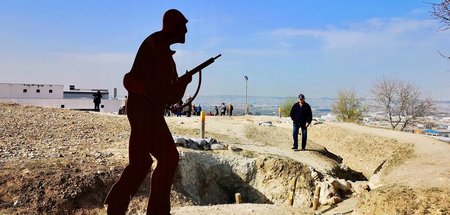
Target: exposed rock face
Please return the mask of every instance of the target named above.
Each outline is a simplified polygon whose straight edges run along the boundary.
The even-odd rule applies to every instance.
[[[184,137],[174,136],[173,137],[174,141],[177,146],[181,146],[181,147],[193,149],[208,150],[225,150],[226,146],[222,144],[215,139],[213,138],[198,139],[192,138],[194,139]]]
[[[378,173],[373,175],[372,176],[369,181],[368,183],[368,187],[369,186],[371,190],[379,188],[383,186],[384,186],[384,185],[380,177],[380,173],[379,175]]]
[[[352,183],[352,189],[353,195],[360,196],[370,191],[370,188],[367,181],[359,181]]]
[[[270,121],[262,121],[264,122],[259,122],[258,125],[263,126],[269,126],[267,127],[273,126],[272,122]]]
[[[352,194],[353,191],[352,186],[352,182],[349,181],[344,179],[338,179],[330,177],[327,177],[326,179],[321,182],[317,183],[319,184],[317,185],[321,187],[319,201],[321,205],[336,204],[342,201],[348,196]]]

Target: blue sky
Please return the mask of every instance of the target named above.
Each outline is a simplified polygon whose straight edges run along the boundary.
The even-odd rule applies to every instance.
[[[310,98],[335,97],[338,89],[354,89],[361,97],[371,98],[370,88],[374,81],[386,75],[400,78],[406,81],[413,82],[437,100],[450,100],[450,61],[439,56],[437,50],[450,55],[450,31],[437,31],[439,24],[430,15],[431,6],[422,0],[346,0],[308,1],[304,0],[280,1],[220,1],[202,0],[182,1],[116,1],[108,0],[88,1],[69,1],[43,0],[38,1],[12,0],[1,0],[0,5],[0,83],[33,83],[64,84],[67,90],[69,84],[75,84],[77,88],[105,88],[111,91],[115,87],[119,89],[119,97],[126,93],[122,85],[122,77],[131,67],[137,50],[143,39],[152,33],[161,29],[162,16],[167,9],[176,8],[183,12],[189,20],[186,44],[172,45],[179,74],[220,53],[222,57],[205,70],[200,95],[245,95],[244,75],[249,77],[248,94],[256,96],[296,96],[301,92]],[[195,78],[187,93],[193,94],[197,79]]]

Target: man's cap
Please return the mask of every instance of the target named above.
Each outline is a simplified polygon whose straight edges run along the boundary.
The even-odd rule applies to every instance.
[[[188,21],[185,17],[179,10],[175,9],[171,9],[167,11],[166,11],[163,17],[163,29],[169,30],[173,30],[174,28],[178,27],[178,24],[183,23],[181,24],[186,24]]]
[[[299,94],[298,99],[305,99],[305,96],[303,94]]]

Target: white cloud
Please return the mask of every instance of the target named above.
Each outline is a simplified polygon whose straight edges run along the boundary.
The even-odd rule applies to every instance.
[[[437,27],[435,23],[431,20],[399,19],[401,18],[385,19],[373,18],[362,22],[348,23],[341,27],[337,26],[330,26],[324,29],[304,29],[288,28],[276,29],[268,34],[275,38],[282,39],[293,42],[300,38],[310,38],[322,41],[322,48],[327,49],[344,49],[358,47],[379,47],[379,45],[385,44],[409,42],[419,42],[413,40],[415,37],[427,34],[428,39],[432,39],[434,31]]]
[[[435,50],[450,51],[448,47],[450,43],[450,31],[436,32],[439,26],[432,20],[423,20],[399,18],[387,19],[374,18],[360,22],[348,23],[338,26],[328,26],[322,29],[308,29],[288,28],[276,29],[267,34],[275,41],[281,40],[292,45],[303,54],[299,57],[311,72],[317,74],[309,77],[311,82],[326,83],[327,87],[350,86],[366,90],[371,83],[371,79],[383,74],[392,74],[420,84],[426,88],[434,89],[440,98],[449,98],[448,87],[442,80],[449,76],[444,73],[450,67],[449,62],[439,56]],[[325,80],[321,77],[317,78],[318,74],[327,74],[327,78],[334,81]]]

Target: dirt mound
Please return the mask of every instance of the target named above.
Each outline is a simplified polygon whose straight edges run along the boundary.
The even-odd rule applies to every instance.
[[[409,187],[398,185],[397,186],[389,185],[366,193],[358,203],[356,208],[355,213],[360,214],[439,214],[449,214],[449,202],[450,192],[448,189],[432,188],[424,188],[414,189]]]
[[[395,213],[402,214],[449,214],[449,185],[448,145],[422,138],[352,125],[338,124],[321,124],[310,127],[308,151],[296,152],[291,150],[291,125],[288,120],[271,117],[244,116],[240,117],[207,117],[206,134],[228,145],[245,149],[239,152],[225,150],[197,151],[179,148],[182,157],[171,196],[174,214],[207,214],[206,209],[226,214],[249,214],[262,211],[275,214],[312,213],[310,207],[313,189],[317,182],[324,182],[326,175],[355,180],[373,177],[375,172],[383,179],[379,188],[344,197],[358,200],[346,212],[354,210],[361,214]],[[0,104],[0,195],[0,213],[10,214],[37,213],[64,213],[105,214],[102,202],[108,190],[127,162],[127,144],[129,136],[129,127],[126,117],[120,116],[9,104]],[[199,118],[167,118],[169,126],[174,133],[191,137],[198,136]],[[148,177],[131,203],[129,214],[145,213],[149,183]],[[296,176],[301,176],[294,200],[295,207],[286,207],[289,195],[290,180]],[[232,203],[236,192],[241,193],[244,203],[269,203],[274,205],[214,205]],[[259,126],[259,121],[272,121],[272,126]],[[336,206],[321,206],[325,211]],[[193,205],[211,205],[197,208]],[[183,206],[189,206],[184,211]]]
[[[102,201],[115,177],[119,173],[125,160],[126,144],[128,137],[128,127],[126,118],[99,114],[29,106],[21,106],[14,104],[0,104],[0,163],[2,171],[0,173],[0,208],[3,213],[25,213],[38,212],[65,213],[81,208],[102,207]]]
[[[7,209],[6,212],[13,212],[20,213],[25,212],[54,213],[68,213],[79,208],[83,208],[102,207],[102,201],[113,181],[111,179],[112,171],[106,172],[82,172],[79,168],[74,168],[68,163],[65,164],[57,162],[49,165],[43,163],[39,165],[34,164],[24,163],[22,169],[13,168],[7,165],[2,168],[3,170],[0,174],[1,197],[0,208]]]
[[[389,161],[390,168],[400,165],[413,156],[412,146],[407,144],[399,144],[397,140],[379,136],[368,133],[364,133],[344,128],[330,124],[318,124],[309,129],[309,134],[312,140],[325,147],[330,151],[341,156],[343,159],[343,163],[352,169],[363,173],[368,179],[372,176],[377,168],[384,162]]]

